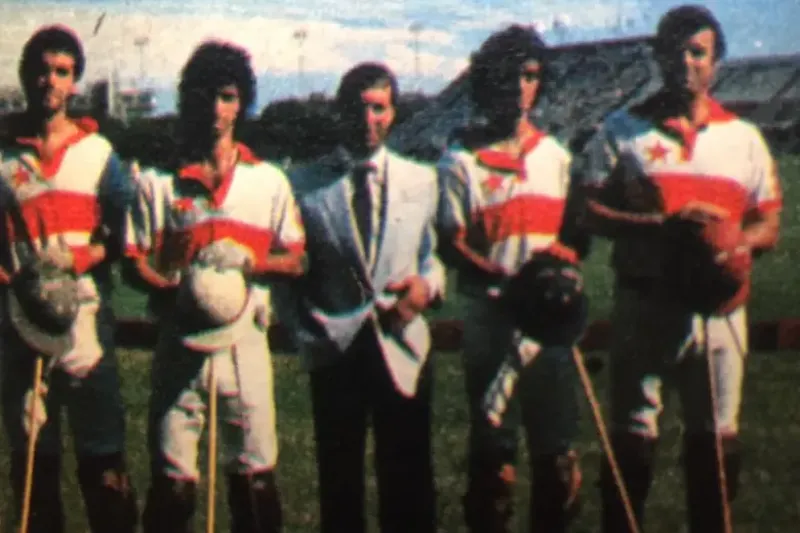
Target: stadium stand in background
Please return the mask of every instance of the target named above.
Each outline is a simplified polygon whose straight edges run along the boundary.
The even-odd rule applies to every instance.
[[[542,113],[534,117],[536,123],[556,136],[575,151],[579,151],[596,127],[611,110],[642,100],[654,92],[660,85],[660,76],[650,48],[651,36],[563,45],[553,49],[553,82],[542,96],[544,105],[537,107]],[[800,147],[800,54],[787,56],[734,59],[724,62],[719,70],[713,94],[730,109],[750,119],[763,128],[774,150],[780,153],[796,152]],[[467,72],[465,71],[433,99],[431,103],[395,129],[390,142],[398,150],[411,156],[430,161],[438,157],[454,129],[468,124],[472,117],[468,94]]]
[[[108,81],[98,81],[88,85],[84,91],[73,96],[70,102],[69,109],[73,115],[90,115],[98,117],[104,117],[110,115],[114,118],[128,120],[151,117],[156,109],[156,98],[154,90],[149,88],[140,89],[136,88],[109,91]],[[0,86],[0,116],[23,111],[25,104],[25,98],[21,89],[16,86]],[[112,92],[114,100],[113,105],[109,106],[108,96]]]

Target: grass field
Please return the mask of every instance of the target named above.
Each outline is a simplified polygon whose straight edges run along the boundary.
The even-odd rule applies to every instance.
[[[742,436],[747,452],[740,499],[733,508],[737,533],[792,532],[800,522],[800,431],[800,354],[792,352],[754,353],[749,359],[742,419]],[[285,504],[286,533],[317,531],[316,474],[307,378],[301,371],[297,359],[287,354],[275,356],[278,427],[281,447],[279,482]],[[464,488],[464,460],[467,425],[458,354],[436,354],[436,387],[434,407],[435,457],[439,495],[440,532],[463,532],[460,501]],[[786,207],[780,250],[761,260],[756,267],[752,313],[754,319],[772,319],[789,316],[800,317],[800,299],[795,296],[795,288],[800,286],[800,219],[798,208],[800,197],[800,157],[782,161]],[[664,414],[664,436],[656,481],[648,509],[649,533],[675,533],[683,531],[684,511],[681,472],[678,467],[678,438],[680,430],[674,400]],[[121,349],[121,368],[128,411],[129,451],[134,479],[141,499],[148,482],[145,426],[149,379],[149,352]],[[580,445],[585,472],[584,495],[587,501],[574,533],[597,531],[598,518],[597,495],[594,485],[601,450],[586,408]],[[586,265],[587,282],[592,298],[592,317],[606,318],[611,300],[606,246],[601,244]],[[75,473],[70,441],[65,439],[66,460],[63,481],[70,533],[86,531]],[[8,465],[7,443],[0,435],[0,532],[10,525],[12,512],[7,482]],[[142,297],[122,287],[115,297],[120,316],[142,315]],[[524,454],[521,460],[518,500],[521,506],[527,497],[527,479]],[[227,515],[224,505],[224,484],[219,482],[219,531],[226,531]],[[450,301],[438,316],[457,316],[458,301]],[[370,517],[375,517],[375,482],[369,480]],[[599,396],[605,398],[606,377],[603,373],[595,378]],[[198,500],[198,530],[204,522],[203,493]],[[524,514],[516,518],[516,531],[523,532]]]
[[[800,370],[796,353],[765,353],[752,355],[746,387],[742,429],[748,457],[743,476],[743,492],[733,511],[738,533],[782,533],[792,531],[800,521],[800,449],[797,445],[800,440],[800,391],[797,386]],[[279,481],[285,504],[287,533],[317,532],[316,475],[307,379],[298,366],[297,357],[279,356],[275,358],[280,452]],[[456,354],[439,354],[436,359],[436,382],[434,427],[435,459],[439,497],[440,531],[450,533],[463,531],[459,499],[464,490],[463,459],[465,452],[467,414],[464,407],[459,361]],[[659,469],[649,508],[650,533],[676,533],[682,531],[683,510],[681,473],[678,467],[678,422],[675,415],[677,405],[668,405],[664,420],[665,435],[659,462]],[[128,405],[129,449],[135,484],[143,492],[148,482],[145,425],[148,384],[148,353],[126,350],[122,355],[125,399]],[[597,496],[594,484],[601,450],[586,409],[580,446],[584,458],[586,507],[574,531],[578,533],[595,532],[598,518]],[[84,532],[85,524],[75,479],[70,444],[66,443],[68,457],[65,466],[65,502],[69,510],[69,532]],[[0,516],[7,520],[11,513],[5,477],[7,470],[5,444],[0,437]],[[218,489],[219,532],[226,531],[227,514],[224,504],[224,485],[220,481]],[[528,477],[521,468],[518,503],[526,502]],[[375,516],[375,483],[369,481],[370,516]],[[204,493],[199,497],[198,532],[204,522]],[[605,375],[597,379],[598,393],[602,396],[606,386]],[[514,531],[523,532],[521,515]]]

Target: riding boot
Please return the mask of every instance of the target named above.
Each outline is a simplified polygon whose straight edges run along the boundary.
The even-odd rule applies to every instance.
[[[196,503],[196,483],[192,481],[186,481],[171,478],[162,474],[154,474],[148,492],[142,519],[144,533],[193,533],[193,520]]]
[[[569,524],[576,516],[580,507],[579,491],[582,481],[582,474],[579,467],[577,454],[573,451],[563,454],[555,454],[545,455],[535,458],[531,463],[531,475],[532,483],[530,495],[530,533],[566,533]]]
[[[65,527],[65,519],[62,501],[60,480],[61,462],[60,456],[54,455],[36,454],[34,461],[32,488],[29,511],[28,533],[64,533]],[[26,452],[11,452],[10,477],[15,508],[21,517],[26,473]]]
[[[715,437],[713,433],[706,434],[685,435],[683,445],[683,464],[686,486],[686,501],[690,533],[724,533],[724,524],[721,488],[716,454]],[[726,478],[727,500],[728,504],[732,503],[737,495],[741,465],[741,455],[736,437],[722,438],[724,472]]]
[[[632,434],[619,434],[612,437],[612,444],[620,471],[628,494],[635,520],[640,530],[644,522],[645,505],[652,482],[657,441]],[[602,533],[632,533],[627,514],[608,460],[604,458],[601,468],[600,485],[602,508]]]
[[[253,474],[229,474],[228,479],[228,502],[231,519],[231,533],[279,533],[282,529],[282,507],[273,471],[266,471]]]

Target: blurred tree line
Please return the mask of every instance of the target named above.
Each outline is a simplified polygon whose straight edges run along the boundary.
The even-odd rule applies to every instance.
[[[238,133],[239,140],[248,145],[258,157],[280,164],[288,160],[296,163],[316,158],[334,149],[338,141],[337,124],[332,100],[323,95],[313,94],[305,99],[293,98],[274,101],[263,108],[259,115],[246,121]],[[168,162],[175,143],[176,118],[173,114],[156,117],[135,119],[126,124],[117,119],[98,117],[101,132],[109,138],[122,158],[136,159],[143,165],[162,166]],[[398,103],[395,124],[399,124],[424,107],[431,100],[427,95],[416,93],[402,95]]]

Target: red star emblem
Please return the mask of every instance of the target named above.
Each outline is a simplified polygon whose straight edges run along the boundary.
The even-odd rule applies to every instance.
[[[30,174],[27,170],[23,165],[19,165],[15,171],[13,175],[13,180],[16,186],[20,186],[29,183],[31,178]]]
[[[484,187],[487,192],[493,193],[499,189],[504,181],[504,177],[496,174],[491,174],[483,183]]]
[[[661,143],[660,141],[656,141],[656,144],[647,148],[650,162],[662,161],[666,161],[666,156],[669,152]]]
[[[173,202],[173,207],[177,212],[182,213],[194,210],[194,204],[191,198],[182,198],[177,200]]]

